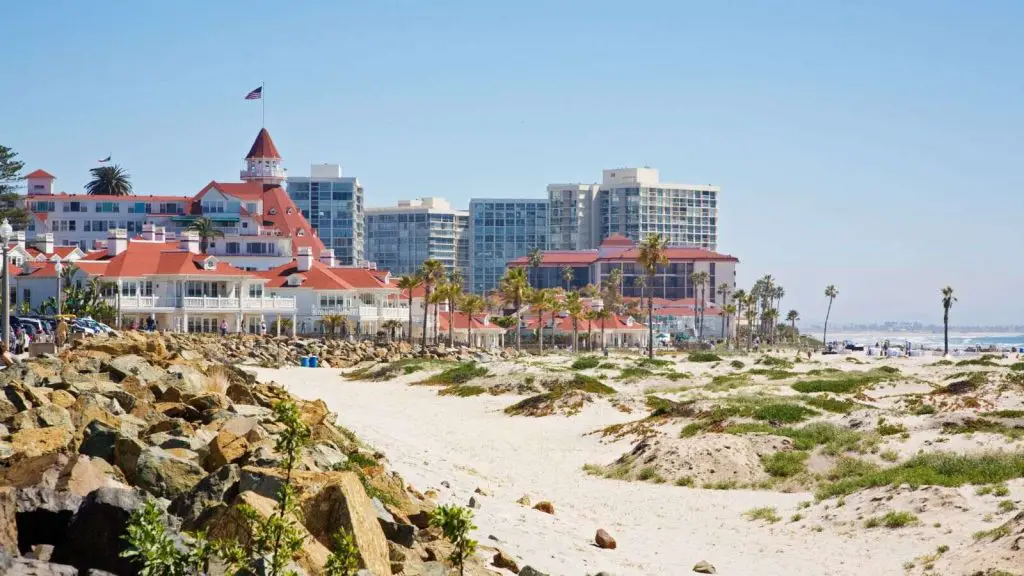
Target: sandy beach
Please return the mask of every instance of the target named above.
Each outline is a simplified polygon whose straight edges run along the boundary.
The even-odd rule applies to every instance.
[[[584,463],[609,463],[632,447],[629,439],[612,442],[588,433],[612,424],[639,418],[597,401],[575,416],[512,417],[501,410],[520,397],[482,395],[469,398],[439,395],[434,387],[408,385],[422,374],[403,375],[386,382],[349,381],[337,369],[256,369],[259,379],[279,382],[301,398],[322,398],[344,425],[385,454],[392,467],[418,490],[436,489],[440,501],[465,505],[478,487],[489,495],[475,495],[481,506],[476,512],[477,538],[482,544],[499,547],[526,564],[553,575],[585,575],[603,571],[618,575],[688,574],[696,562],[707,560],[722,574],[904,575],[906,563],[935,551],[937,545],[969,545],[973,532],[991,527],[976,510],[986,504],[971,486],[943,489],[928,502],[927,491],[888,492],[883,496],[874,488],[850,496],[844,509],[819,503],[802,510],[800,503],[815,500],[810,493],[761,490],[712,490],[601,478],[583,472]],[[857,529],[860,519],[881,499],[916,507],[921,523],[898,531]],[[767,524],[746,519],[744,512],[768,505],[784,519],[801,510],[805,521]],[[619,542],[616,550],[601,550],[593,544],[596,529],[605,528]],[[548,500],[554,504],[557,514],[550,516],[515,502],[525,494],[533,502]],[[956,436],[957,448],[972,449],[996,441],[983,435]],[[900,367],[910,374],[924,373],[936,358],[904,359]],[[930,436],[925,430],[902,441],[899,451],[913,455]],[[1019,479],[1008,483],[1018,499],[1024,492],[1024,484]],[[689,363],[685,367],[700,374],[713,368]],[[636,395],[649,388],[649,381],[631,385]],[[516,368],[506,366],[495,368],[506,373]],[[841,367],[839,357],[825,360]]]

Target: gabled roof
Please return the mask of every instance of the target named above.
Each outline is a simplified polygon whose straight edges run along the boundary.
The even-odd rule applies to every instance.
[[[619,234],[611,234],[603,240],[599,245],[603,247],[620,246],[634,246],[635,243],[631,240],[623,235]]]
[[[249,152],[245,159],[282,159],[278,152],[269,133],[266,128],[262,128],[258,134]]]
[[[215,189],[224,194],[238,198],[242,200],[258,200],[263,196],[265,184],[258,182],[222,182],[212,181],[196,195],[195,200],[197,201],[211,189]]]
[[[41,169],[38,169],[25,176],[25,179],[48,179],[52,180],[56,177]]]
[[[9,267],[12,273],[23,278],[27,277],[36,278],[56,278],[55,266],[56,262],[50,261],[43,262],[33,261],[29,263],[29,270],[27,274],[22,267]],[[73,265],[83,272],[90,276],[98,276],[105,275],[106,269],[108,263],[100,261],[76,261],[72,263],[63,263],[62,266],[66,266]]]
[[[449,316],[453,320],[455,331],[468,331],[469,319],[468,314],[457,311],[452,314],[446,311],[438,312],[438,329],[441,334],[448,332],[449,326]],[[488,332],[495,332],[504,333],[505,329],[491,322],[485,324],[483,320],[489,316],[483,314],[473,315],[472,322],[472,327],[473,331]]]
[[[292,261],[266,271],[255,273],[261,277],[269,280],[266,286],[270,288],[297,288],[288,284],[288,279],[294,275],[298,275],[305,279],[299,287],[317,290],[353,290],[353,286],[334,273],[336,271],[314,259],[310,269],[306,271],[299,271],[297,263],[294,259]]]
[[[618,331],[647,330],[647,326],[641,322],[633,320],[629,316],[614,315],[604,320],[605,331]],[[546,330],[553,327],[555,332],[562,333],[572,333],[572,319],[568,316],[555,316],[553,326],[550,314],[544,314],[544,325]],[[588,328],[596,333],[601,330],[601,320],[589,321],[585,319],[581,319],[577,321],[577,332],[587,332]],[[528,329],[536,329],[538,322],[538,316],[524,318],[524,323]]]
[[[278,229],[281,234],[292,238],[293,254],[298,254],[298,249],[304,247],[310,248],[315,259],[326,248],[319,237],[315,235],[313,229],[283,188],[275,185],[266,188],[263,192],[263,213],[264,225],[269,225]]]
[[[204,262],[210,257],[205,254],[194,254],[179,248],[176,242],[129,242],[127,250],[111,258],[105,250],[99,250],[88,253],[85,258],[76,261],[75,266],[92,261],[106,262],[107,266],[103,276],[112,277],[138,277],[156,275],[220,276],[256,276],[252,273],[236,268],[225,262],[218,261],[213,269],[207,269]]]

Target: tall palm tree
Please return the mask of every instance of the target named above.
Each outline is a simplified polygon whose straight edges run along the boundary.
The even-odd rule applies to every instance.
[[[578,323],[584,316],[584,312],[580,296],[578,292],[570,292],[565,299],[565,308],[572,322],[572,350],[575,354],[578,350]]]
[[[133,194],[133,189],[130,180],[130,176],[126,170],[117,165],[103,166],[91,169],[92,179],[86,186],[87,193],[91,195],[125,196],[129,196]]]
[[[746,318],[748,323],[747,346],[747,350],[749,353],[753,339],[754,325],[758,315],[758,295],[752,292],[747,295],[746,310]]]
[[[568,265],[566,265],[561,268],[561,275],[562,279],[565,284],[565,291],[568,292],[571,290],[571,284],[574,279],[575,275],[574,268]]]
[[[521,351],[521,311],[523,303],[527,298],[530,292],[530,288],[526,272],[523,268],[509,268],[501,280],[498,289],[502,300],[507,304],[511,303],[515,309],[516,327],[516,347],[517,351]]]
[[[737,314],[738,309],[736,304],[726,304],[722,309],[723,337],[728,348],[730,340],[727,335],[731,318]]]
[[[823,346],[827,346],[827,326],[833,301],[838,295],[838,291],[834,285],[828,285],[823,293],[829,300],[828,308],[824,325],[823,334]]]
[[[737,318],[737,325],[736,344],[738,350],[740,348],[739,335],[739,319],[743,317],[743,310],[748,298],[747,291],[743,289],[738,289],[733,294],[733,301],[736,308],[735,314]]]
[[[345,323],[345,318],[343,315],[334,313],[325,315],[321,318],[321,321],[325,334],[329,334],[330,336],[334,336],[340,327],[341,328]]]
[[[786,320],[790,322],[791,326],[792,332],[794,339],[797,337],[797,331],[795,326],[795,322],[800,319],[799,317],[799,313],[796,309],[792,309],[787,313]]]
[[[435,346],[439,344],[439,309],[440,303],[445,301],[445,295],[444,293],[447,289],[447,284],[442,281],[440,281],[431,296],[429,300],[433,310],[433,328],[432,341]]]
[[[728,301],[731,291],[731,287],[728,282],[723,282],[718,285],[717,292],[722,297],[722,301],[721,305],[724,307],[729,303]],[[726,330],[725,323],[723,314],[722,330],[721,337],[724,341]]]
[[[647,277],[647,285],[653,289],[655,276],[659,265],[668,265],[667,250],[668,243],[666,238],[659,234],[650,234],[639,246],[637,262]],[[648,356],[651,360],[654,356],[653,339],[653,297],[648,295],[648,304]]]
[[[200,251],[206,254],[210,240],[219,237],[224,237],[224,232],[216,227],[213,221],[207,217],[198,217],[186,229],[196,232],[199,236],[200,240]]]
[[[535,247],[528,253],[528,262],[530,269],[534,272],[531,275],[533,278],[530,283],[532,287],[537,288],[539,283],[536,277],[537,276],[536,271],[538,271],[543,262],[543,255],[539,247]]]
[[[606,320],[612,317],[612,312],[607,308],[603,308],[594,312],[596,319],[600,320],[601,334],[601,344],[603,350],[606,344],[605,332],[606,324]]]
[[[397,286],[400,289],[407,292],[408,304],[408,335],[407,339],[411,346],[412,343],[413,313],[413,290],[423,284],[423,278],[418,272],[414,274],[403,276],[398,279]],[[426,328],[424,325],[424,332]]]
[[[954,295],[954,291],[951,286],[947,286],[942,289],[942,302],[944,313],[943,317],[944,325],[944,355],[948,356],[949,350],[948,339],[949,313],[953,303],[957,301],[957,299]]]
[[[468,320],[467,336],[468,340],[467,344],[471,347],[473,346],[472,335],[472,327],[474,316],[483,312],[486,308],[486,302],[484,298],[478,295],[469,294],[461,297],[458,302],[459,308],[463,313],[467,314]]]
[[[710,274],[706,271],[696,271],[691,274],[691,281],[696,292],[699,288],[700,299],[699,297],[698,324],[698,342],[702,340],[704,325],[704,309],[706,305],[706,292]]]
[[[584,313],[583,317],[587,322],[587,349],[591,351],[593,350],[593,344],[592,333],[593,323],[598,317],[597,312],[593,309],[589,309]]]
[[[423,325],[423,332],[421,342],[421,346],[424,350],[426,347],[427,336],[428,310],[434,288],[444,277],[444,267],[442,263],[435,259],[427,259],[422,263],[420,274],[423,280],[423,284],[425,288],[425,297]]]
[[[530,301],[531,309],[536,311],[538,315],[538,333],[539,351],[543,354],[543,345],[544,313],[548,311],[553,311],[552,320],[554,317],[554,311],[557,307],[555,295],[550,289],[543,289],[539,290],[534,290],[531,295]],[[554,338],[554,330],[552,330],[552,342]]]
[[[776,285],[773,291],[774,303],[774,308],[777,313],[781,313],[781,303],[782,299],[785,295],[785,289],[780,285]],[[772,341],[776,341],[777,324],[771,325],[772,335]]]
[[[622,304],[622,286],[623,276],[621,267],[610,269],[604,283],[604,287],[602,297],[604,307],[613,310],[617,310]]]
[[[402,327],[399,321],[393,319],[389,319],[381,324],[381,328],[385,331],[388,337],[387,341],[389,343],[394,340],[396,331]]]
[[[455,271],[449,275],[449,280],[444,286],[443,295],[448,304],[449,316],[449,346],[454,346],[454,328],[453,315],[457,307],[457,304],[463,293],[461,272]]]

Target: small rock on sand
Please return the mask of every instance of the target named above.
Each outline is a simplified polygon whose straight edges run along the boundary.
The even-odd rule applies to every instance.
[[[533,506],[534,509],[551,515],[555,515],[555,510],[553,504],[548,501],[542,501]]]
[[[616,549],[617,544],[614,538],[607,532],[603,529],[598,529],[596,533],[595,540],[596,545],[603,549]]]
[[[716,574],[717,572],[714,566],[708,562],[702,560],[693,567],[693,571],[697,573],[708,574]]]

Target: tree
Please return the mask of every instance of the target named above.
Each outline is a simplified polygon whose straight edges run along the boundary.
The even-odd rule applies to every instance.
[[[422,348],[426,350],[428,310],[434,288],[444,276],[444,267],[442,263],[435,259],[427,259],[422,264],[420,274],[422,278],[425,289],[425,300],[423,326],[424,326],[421,343]]]
[[[574,279],[575,275],[574,269],[570,265],[566,265],[561,268],[561,275],[562,279],[565,284],[565,289],[568,293],[571,289],[571,284]]]
[[[133,189],[130,180],[130,176],[126,170],[117,165],[103,166],[91,169],[92,179],[86,186],[87,193],[91,195],[122,196],[129,196],[133,194]]]
[[[397,287],[407,293],[408,305],[408,342],[412,345],[413,309],[413,290],[423,284],[422,276],[417,273],[400,277],[397,283]],[[424,331],[427,329],[424,324]]]
[[[827,347],[827,326],[833,301],[838,295],[838,291],[834,285],[828,285],[823,293],[829,300],[828,307],[823,332],[823,345]]]
[[[699,289],[700,298],[699,298],[698,321],[698,341],[702,340],[703,336],[704,320],[704,310],[706,303],[706,291],[709,280],[709,274],[705,271],[696,271],[691,274],[691,281],[694,286],[695,292]]]
[[[454,505],[443,505],[436,508],[431,512],[429,521],[431,526],[440,528],[444,536],[454,547],[449,559],[453,566],[458,568],[460,576],[464,576],[464,561],[473,555],[477,546],[477,542],[469,538],[469,534],[477,527],[472,524],[473,513],[470,509]]]
[[[542,289],[540,290],[534,290],[531,295],[529,302],[532,310],[536,311],[538,318],[538,340],[540,353],[543,353],[543,346],[544,340],[543,336],[544,322],[544,313],[550,310],[554,310],[554,297],[550,289]],[[552,330],[552,340],[554,334]]]
[[[543,262],[543,255],[539,247],[535,247],[528,253],[528,261],[530,269],[534,272],[530,275],[534,278],[530,283],[533,288],[539,288],[536,276],[537,276],[536,271],[538,271]]]
[[[472,334],[472,325],[474,316],[483,312],[486,308],[486,302],[484,298],[478,295],[471,294],[462,296],[459,301],[459,309],[467,315],[468,322],[467,335],[469,347],[473,347]]]
[[[454,346],[454,313],[457,307],[458,300],[461,298],[463,290],[462,285],[462,277],[460,272],[456,270],[450,274],[448,283],[444,287],[443,294],[448,305],[449,315],[449,346]]]
[[[729,345],[729,339],[727,335],[729,331],[729,325],[732,317],[737,314],[738,309],[736,304],[726,304],[722,309],[723,336],[722,337],[725,342],[727,348]]]
[[[739,333],[739,319],[743,317],[743,309],[746,304],[748,296],[746,290],[742,289],[734,291],[733,300],[736,309],[735,314],[737,318],[736,343],[737,350],[740,348]]]
[[[758,306],[758,295],[752,292],[747,295],[746,312],[746,317],[748,325],[747,336],[747,351],[749,352],[752,344],[755,322],[758,315],[757,304]]]
[[[610,270],[604,283],[604,289],[602,294],[603,306],[611,310],[616,310],[623,304],[622,293],[622,282],[623,276],[621,268],[614,268]]]
[[[598,287],[591,283],[589,283],[582,287],[579,291],[582,297],[587,298],[593,298],[599,295],[600,291],[599,291]]]
[[[723,282],[718,285],[717,292],[722,298],[722,308],[728,304],[729,296],[731,292],[731,288],[730,284],[726,282]],[[723,318],[721,335],[721,339],[725,340],[726,330],[723,313]]]
[[[516,327],[516,347],[517,351],[521,350],[521,311],[523,303],[528,297],[530,288],[524,268],[509,268],[501,280],[499,287],[499,292],[502,299],[506,304],[511,303],[515,309]]]
[[[224,237],[224,232],[216,227],[215,223],[208,217],[199,217],[194,220],[186,229],[197,233],[200,239],[200,251],[205,254],[208,249],[210,241],[219,237]]]
[[[606,348],[606,340],[605,336],[606,320],[612,316],[612,312],[608,308],[603,308],[594,312],[596,319],[600,320],[601,334],[601,341],[602,349]]]
[[[0,219],[6,218],[14,229],[18,230],[26,228],[28,218],[26,210],[18,206],[21,200],[18,190],[20,188],[21,172],[24,167],[24,163],[16,159],[17,153],[9,147],[0,145]]]
[[[593,350],[593,343],[592,334],[593,322],[598,318],[597,313],[594,309],[589,309],[584,313],[583,317],[587,322],[587,349],[591,351]]]
[[[637,262],[647,277],[646,285],[650,286],[653,292],[654,279],[659,265],[668,265],[668,260],[666,251],[668,243],[666,238],[659,234],[651,234],[640,244],[637,258]],[[648,309],[647,320],[649,336],[648,341],[648,357],[652,360],[654,356],[653,343],[653,294],[649,294],[648,299]]]
[[[578,322],[584,317],[584,311],[579,293],[575,292],[571,292],[566,295],[565,302],[565,308],[572,322],[572,350],[574,353],[578,351]]]
[[[942,289],[942,304],[944,312],[943,316],[944,328],[944,356],[948,356],[949,352],[949,344],[948,339],[949,327],[949,313],[953,303],[957,301],[957,299],[954,295],[954,291],[951,286],[947,286]]]
[[[334,313],[324,315],[321,319],[323,330],[326,335],[335,336],[337,332],[345,323],[346,318],[345,315]]]
[[[793,337],[796,338],[797,334],[797,330],[795,326],[795,322],[799,320],[799,311],[791,309],[787,314],[786,320],[790,322],[791,328],[793,333]]]
[[[387,334],[389,343],[395,339],[396,331],[400,329],[401,325],[399,321],[394,319],[389,319],[382,323],[381,327]]]

